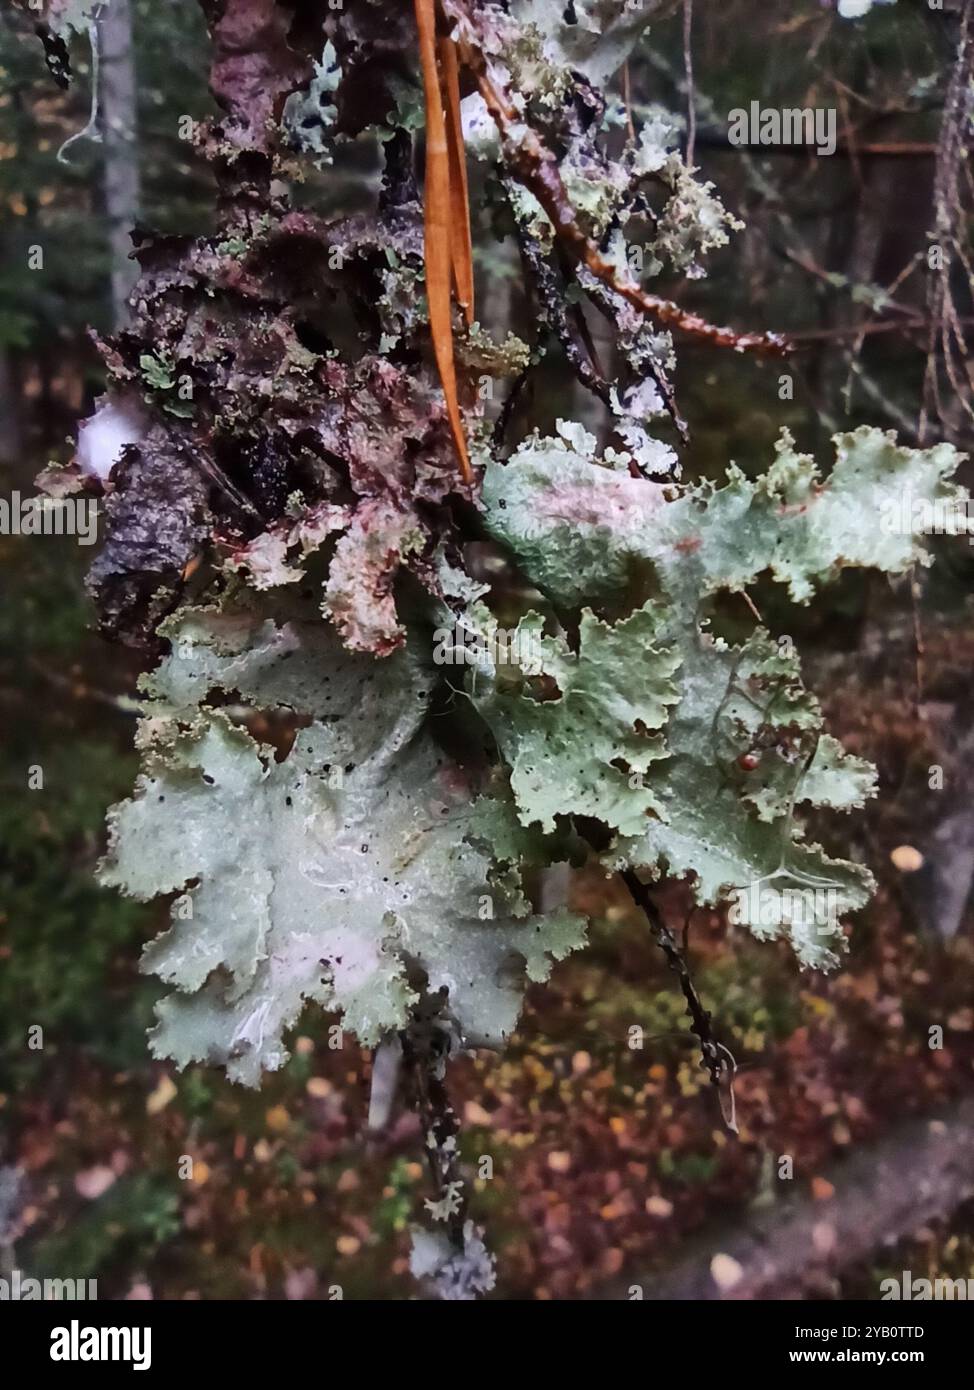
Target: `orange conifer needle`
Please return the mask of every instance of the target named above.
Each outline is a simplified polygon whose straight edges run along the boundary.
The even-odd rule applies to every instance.
[[[425,271],[430,324],[434,353],[444,393],[448,417],[464,480],[470,483],[472,474],[459,408],[453,349],[451,302],[451,218],[450,163],[445,119],[438,72],[435,27],[435,0],[415,0],[426,111],[426,160],[424,204]]]
[[[439,52],[446,111],[446,131],[448,147],[451,203],[451,255],[456,293],[467,324],[472,324],[474,315],[474,286],[468,185],[460,106],[459,69],[456,48],[451,38],[443,37],[439,41]]]

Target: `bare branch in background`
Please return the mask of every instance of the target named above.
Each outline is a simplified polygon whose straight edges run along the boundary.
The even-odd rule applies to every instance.
[[[958,408],[974,423],[969,353],[958,297],[963,292],[968,312],[974,293],[974,268],[965,242],[974,214],[970,161],[972,123],[974,119],[974,0],[963,0],[956,57],[947,92],[938,148],[934,186],[935,223],[929,234],[931,279],[928,295],[929,330],[919,429],[921,443],[929,437],[932,417],[951,438],[958,435],[956,411],[951,410],[945,398],[948,387]]]

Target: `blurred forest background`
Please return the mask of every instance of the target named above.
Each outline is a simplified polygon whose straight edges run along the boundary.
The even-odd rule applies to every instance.
[[[813,611],[791,609],[772,587],[756,601],[771,628],[794,636],[838,735],[880,767],[880,796],[860,818],[817,826],[827,845],[869,863],[881,882],[876,901],[851,924],[848,964],[834,977],[800,973],[787,947],[762,946],[699,910],[688,933],[698,985],[737,1061],[738,1140],[728,1136],[684,1022],[681,995],[632,908],[593,878],[583,901],[595,922],[590,950],[566,961],[530,1002],[509,1052],[462,1059],[451,1073],[467,1161],[493,1156],[494,1178],[477,1182],[474,1209],[499,1257],[498,1297],[569,1298],[673,1291],[871,1299],[889,1271],[974,1277],[974,1110],[974,945],[969,900],[974,863],[971,588],[974,551],[948,538],[933,571],[894,584],[847,575]],[[350,1044],[329,1050],[327,1016],[305,1014],[287,1068],[251,1093],[200,1067],[179,1075],[150,1059],[144,1036],[157,986],[136,973],[141,944],[161,929],[164,911],[124,901],[94,885],[106,807],[132,787],[136,658],[93,635],[81,580],[92,553],[66,539],[0,537],[0,620],[0,1264],[40,1275],[98,1278],[100,1297],[328,1297],[411,1297],[406,1229],[426,1193],[416,1120],[407,1114],[381,1136],[365,1135],[371,1059]],[[695,159],[747,228],[711,259],[708,279],[660,289],[719,322],[792,334],[794,399],[780,399],[780,366],[683,342],[676,385],[693,443],[682,455],[688,474],[718,476],[731,459],[747,470],[765,467],[782,426],[825,461],[832,431],[864,422],[898,430],[903,441],[971,443],[970,366],[956,336],[948,364],[933,344],[941,409],[931,404],[929,236],[936,231],[942,120],[963,3],[903,0],[847,21],[829,0],[697,0],[691,17]],[[0,491],[27,493],[46,462],[71,458],[73,430],[103,389],[90,332],[116,324],[133,278],[128,226],[196,232],[207,227],[214,191],[184,129],[209,114],[206,31],[195,3],[114,0],[99,28],[101,141],[83,136],[57,152],[90,118],[93,51],[82,35],[71,46],[74,80],[66,91],[52,80],[29,12],[0,9]],[[656,104],[686,119],[685,5],[664,1],[615,91],[626,91],[636,118]],[[836,108],[840,147],[827,159],[805,149],[737,149],[727,143],[727,113],[750,104]],[[484,221],[473,230],[487,328],[530,332],[513,243]],[[312,172],[299,195],[321,211],[344,215],[376,196],[375,150],[352,144],[326,175]],[[553,351],[535,386],[533,410],[591,419]],[[772,1275],[749,1267],[746,1233],[761,1228],[777,1257]],[[959,285],[958,326],[969,341],[972,305]],[[958,235],[967,235],[969,203],[953,205]],[[28,766],[43,767],[44,790],[27,789]],[[679,925],[687,910],[676,889],[667,904]],[[194,1157],[192,1181],[179,1180],[179,1157]],[[44,1027],[43,1049],[27,1046],[30,1025]],[[41,245],[43,269],[29,269],[29,248]],[[629,1047],[631,1025],[643,1028],[643,1048]],[[935,1169],[935,1196],[917,1196]]]

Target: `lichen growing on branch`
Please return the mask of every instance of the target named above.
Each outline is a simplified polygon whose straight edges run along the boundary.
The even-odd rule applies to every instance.
[[[647,34],[647,14],[618,0],[439,1],[289,5],[273,0],[202,0],[212,39],[211,87],[223,114],[196,133],[218,183],[215,229],[196,238],[139,235],[131,324],[101,345],[110,383],[91,438],[107,441],[77,484],[106,493],[107,537],[89,580],[105,631],[152,652],[139,736],[144,769],[132,799],[114,809],[102,880],[140,898],[176,894],[171,929],[147,947],[143,966],[171,986],[151,1039],[155,1055],[214,1064],[252,1086],[287,1057],[287,1032],[311,1003],[331,1011],[369,1047],[399,1038],[432,1153],[434,1230],[417,1243],[412,1268],[450,1298],[490,1288],[490,1260],[471,1217],[442,1075],[449,1055],[462,1047],[502,1045],[515,1026],[525,986],[585,942],[585,920],[571,910],[540,911],[527,890],[531,870],[563,862],[623,875],[677,972],[712,1081],[726,1082],[724,1055],[651,892],[663,877],[686,879],[698,903],[729,905],[734,923],[789,942],[806,966],[837,964],[845,914],[866,902],[872,882],[866,866],[830,857],[807,837],[813,808],[856,809],[874,790],[873,770],[830,738],[792,646],[775,641],[756,618],[748,638],[733,644],[713,630],[717,599],[770,574],[800,604],[847,566],[898,574],[924,559],[922,517],[898,534],[878,525],[879,512],[905,490],[930,504],[958,500],[951,447],[911,450],[870,428],[839,437],[828,477],[784,435],[765,476],[749,480],[731,462],[719,485],[681,482],[688,430],[678,411],[676,355],[685,335],[712,351],[784,352],[774,332],[716,326],[648,288],[665,268],[694,277],[740,225],[685,162],[664,112],[634,129],[606,82]],[[474,246],[490,224],[516,237],[537,322],[608,414],[601,440],[572,420],[513,439],[514,403],[549,342],[496,341],[477,319],[470,280],[467,198]],[[324,171],[353,142],[379,154],[383,174],[370,211],[334,218],[292,201],[291,186],[309,161]],[[491,634],[519,603],[511,642],[482,644],[473,667],[452,661],[442,632]],[[603,316],[616,339],[612,371],[594,354],[581,305]],[[490,420],[480,386],[486,376],[509,398]],[[428,145],[422,187],[416,173],[423,130]]]

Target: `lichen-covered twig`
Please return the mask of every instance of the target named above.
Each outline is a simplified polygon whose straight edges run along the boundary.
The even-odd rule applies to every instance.
[[[565,299],[565,290],[550,259],[517,211],[514,199],[510,197],[511,181],[502,180],[509,199],[523,265],[536,293],[536,302],[544,324],[554,333],[565,353],[566,359],[580,383],[612,410],[613,406],[611,386],[596,369],[591,354],[581,342],[579,333],[569,319]],[[676,430],[685,443],[689,437],[688,428],[677,407],[674,389],[661,363],[654,357],[647,361],[645,353],[638,364],[623,340],[619,345],[635,379],[650,374]],[[587,288],[593,303],[623,336],[625,317],[635,318],[631,306],[602,281],[589,277]]]
[[[511,206],[519,249],[526,274],[535,291],[535,302],[541,322],[555,335],[563,350],[568,363],[580,383],[611,409],[611,387],[597,371],[574,326],[569,320],[564,285],[560,280],[553,264],[516,210],[512,200]],[[505,180],[505,187],[509,192],[509,184]]]
[[[729,327],[716,326],[673,302],[645,292],[630,274],[606,259],[580,225],[561,176],[557,155],[545,145],[540,135],[525,122],[508,93],[503,75],[482,44],[477,21],[464,0],[440,0],[444,13],[453,25],[460,60],[472,73],[500,136],[502,155],[510,174],[533,194],[549,218],[557,238],[575,260],[644,313],[667,326],[672,326],[721,347],[779,355],[789,350],[784,336],[772,333],[741,333]]]
[[[464,1228],[468,1203],[467,1186],[461,1171],[458,1145],[459,1121],[450,1101],[444,1078],[450,1038],[435,1014],[421,1006],[415,1012],[411,1026],[400,1033],[404,1071],[413,1104],[420,1118],[425,1154],[433,1185],[435,1196],[425,1204],[434,1221],[443,1221],[452,1243],[458,1251],[464,1250]]]
[[[656,353],[640,349],[637,363],[632,333],[627,331],[626,319],[636,318],[631,305],[604,282],[591,277],[587,288],[596,307],[615,327],[619,336],[618,347],[625,357],[634,376],[649,375],[655,384],[668,414],[683,443],[689,442],[689,428],[678,407],[674,388],[666,369]],[[644,334],[650,333],[649,326],[644,324],[640,331]]]
[[[649,889],[632,869],[622,871],[620,876],[634,902],[648,918],[654,936],[670,967],[678,977],[691,1022],[690,1027],[699,1042],[702,1066],[708,1071],[711,1082],[717,1092],[725,1125],[734,1133],[738,1132],[734,1101],[733,1080],[735,1068],[732,1054],[714,1035],[709,1011],[705,1009],[693,982],[685,957]]]

